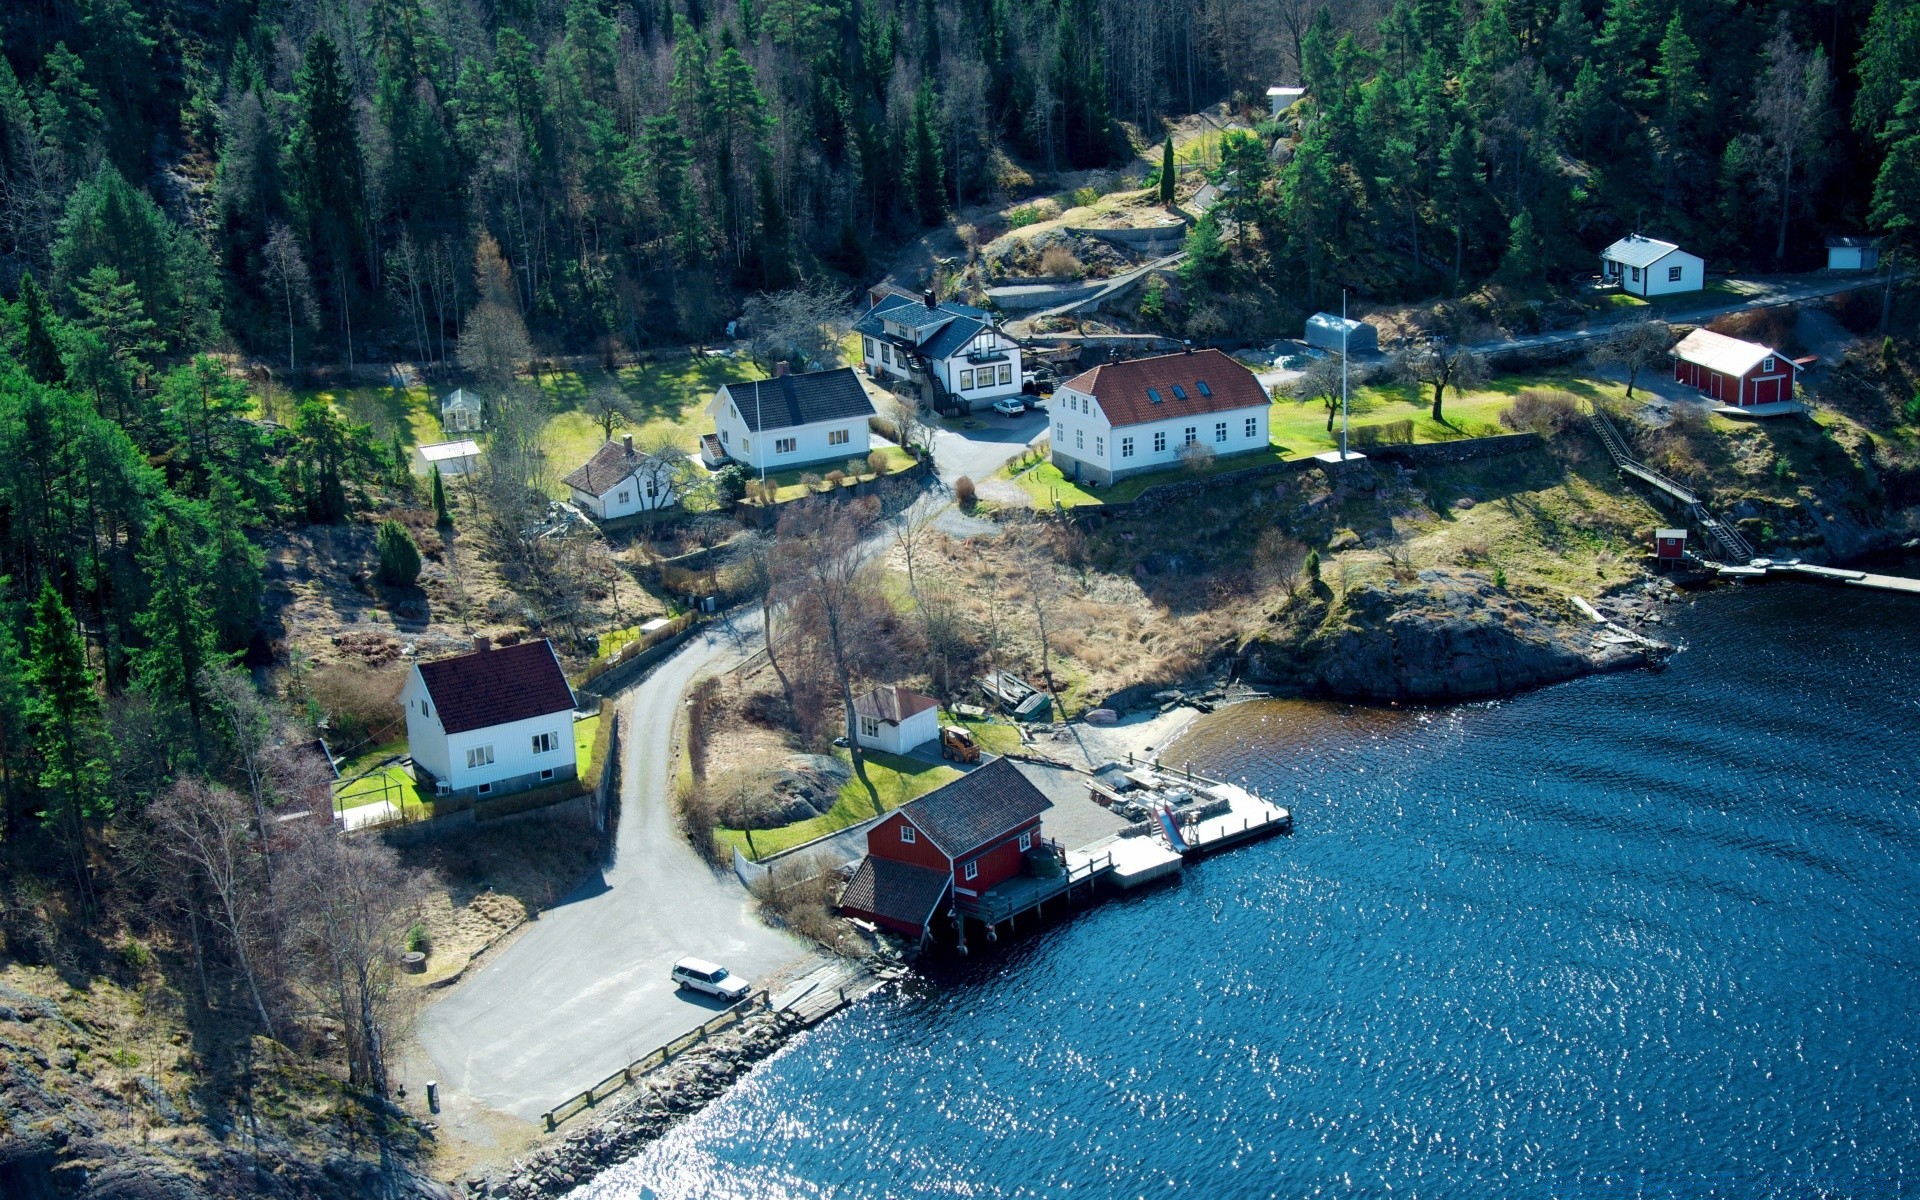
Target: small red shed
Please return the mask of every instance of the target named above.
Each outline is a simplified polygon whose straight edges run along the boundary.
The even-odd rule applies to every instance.
[[[1671,352],[1675,361],[1674,378],[1728,406],[1746,408],[1792,401],[1798,364],[1772,348],[1699,328],[1680,341]]]
[[[1687,530],[1683,529],[1656,529],[1655,534],[1655,558],[1664,561],[1676,561],[1684,559],[1686,551]]]
[[[947,895],[972,898],[1024,872],[1025,855],[1041,843],[1041,815],[1053,805],[1007,758],[997,758],[949,784],[899,808],[868,830],[868,852],[841,897],[841,911],[900,933],[924,937]]]

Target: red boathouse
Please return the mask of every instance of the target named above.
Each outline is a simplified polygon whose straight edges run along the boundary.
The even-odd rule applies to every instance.
[[[1725,406],[1747,408],[1793,401],[1797,363],[1769,347],[1719,334],[1703,328],[1691,333],[1673,348],[1675,381],[1700,390]]]
[[[868,851],[839,902],[843,912],[899,933],[924,937],[951,894],[957,904],[977,898],[995,886],[1022,874],[1027,854],[1041,845],[1041,815],[1053,805],[1007,758],[997,758],[947,785],[901,807],[868,830]]]

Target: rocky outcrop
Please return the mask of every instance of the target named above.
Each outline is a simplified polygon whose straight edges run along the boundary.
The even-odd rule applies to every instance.
[[[1325,589],[1293,601],[1266,630],[1245,642],[1240,651],[1239,674],[1243,680],[1305,694],[1379,702],[1449,702],[1506,695],[1596,672],[1651,665],[1662,659],[1663,646],[1591,621],[1553,595],[1518,593],[1477,571],[1428,569],[1411,578],[1358,582],[1338,599]]]

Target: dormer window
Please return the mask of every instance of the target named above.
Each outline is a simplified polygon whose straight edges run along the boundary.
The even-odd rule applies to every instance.
[[[1162,397],[1157,388],[1147,388],[1147,395],[1151,403],[1156,404],[1162,403]]]
[[[1172,386],[1172,391],[1175,399],[1182,400],[1186,399],[1187,395],[1184,389],[1181,385],[1176,384]]]
[[[1200,380],[1195,384],[1200,395],[1204,397],[1212,397],[1212,392],[1208,384],[1205,380]]]

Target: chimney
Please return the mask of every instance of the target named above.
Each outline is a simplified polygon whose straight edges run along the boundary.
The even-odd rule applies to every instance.
[[[1193,353],[1193,345],[1191,339],[1183,339],[1183,352],[1189,355]]]
[[[482,635],[474,638],[474,649],[476,653],[485,653],[490,651],[492,647],[492,642],[491,637]]]
[[[1118,364],[1121,360],[1120,350],[1118,346],[1114,345],[1109,348],[1108,362],[1111,364]]]
[[[938,308],[938,302],[936,294],[933,289],[928,289],[923,292],[923,302],[928,310],[934,310]]]
[[[789,373],[790,368],[788,360],[779,360],[774,365],[774,378],[786,377]]]
[[[628,457],[632,457],[634,453],[633,435],[626,433],[623,437],[623,441],[625,452]]]

